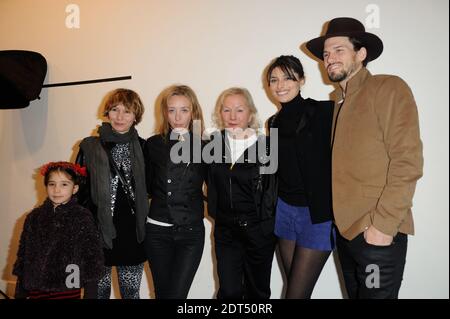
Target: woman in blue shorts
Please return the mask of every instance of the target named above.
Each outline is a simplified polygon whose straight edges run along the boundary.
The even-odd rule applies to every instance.
[[[333,112],[333,103],[329,101],[318,101],[300,96],[300,90],[305,82],[303,68],[299,59],[293,56],[279,56],[268,66],[266,77],[270,91],[274,99],[281,104],[280,111],[269,119],[269,128],[278,130],[278,154],[279,158],[278,175],[278,199],[276,212],[275,233],[278,238],[278,244],[287,281],[286,298],[310,298],[317,280],[334,246],[334,233],[332,221],[331,186],[331,151],[330,147]]]

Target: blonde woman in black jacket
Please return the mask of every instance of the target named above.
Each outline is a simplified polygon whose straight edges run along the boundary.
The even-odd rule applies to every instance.
[[[266,156],[266,136],[257,134],[258,123],[257,112],[249,92],[243,88],[230,88],[220,95],[215,110],[215,122],[221,131],[213,134],[211,142],[204,149],[211,147],[211,154],[214,160],[208,167],[208,213],[215,218],[214,237],[219,287],[217,299],[270,299],[270,286],[271,270],[276,240],[273,232],[276,195],[276,186],[273,174],[263,174],[261,156]]]
[[[204,211],[202,190],[206,172],[201,160],[201,136],[203,129],[203,120],[201,108],[197,98],[193,90],[186,85],[176,85],[168,88],[163,93],[161,108],[162,119],[158,134],[151,137],[145,142],[146,175],[148,192],[151,197],[151,202],[146,227],[146,237],[145,244],[147,255],[149,261],[157,299],[186,299],[203,253],[205,231],[203,221]]]

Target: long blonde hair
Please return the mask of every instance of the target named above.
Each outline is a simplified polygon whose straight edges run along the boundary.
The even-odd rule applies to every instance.
[[[192,116],[191,121],[189,125],[189,130],[192,131],[193,129],[193,121],[198,119],[201,123],[201,130],[200,134],[203,134],[204,128],[204,122],[202,112],[202,110],[195,93],[191,88],[185,85],[172,85],[163,91],[163,95],[160,106],[160,110],[162,115],[162,120],[156,132],[164,137],[169,133],[170,129],[170,125],[168,119],[168,100],[173,96],[184,96],[190,101],[191,105],[191,110]]]

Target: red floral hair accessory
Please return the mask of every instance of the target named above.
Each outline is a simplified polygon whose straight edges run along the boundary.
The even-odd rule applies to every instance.
[[[81,176],[86,177],[87,175],[86,167],[83,167],[78,164],[74,164],[69,162],[65,162],[59,161],[61,162],[50,162],[42,166],[40,170],[41,175],[44,176],[48,173],[50,169],[63,168],[72,170],[76,175],[80,175]]]

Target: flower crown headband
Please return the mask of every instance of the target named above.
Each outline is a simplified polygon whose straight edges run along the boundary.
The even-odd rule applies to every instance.
[[[62,168],[71,170],[77,175],[81,176],[86,177],[87,175],[86,167],[83,167],[77,164],[75,164],[68,162],[49,162],[41,167],[40,172],[42,176],[45,176],[51,169]]]

